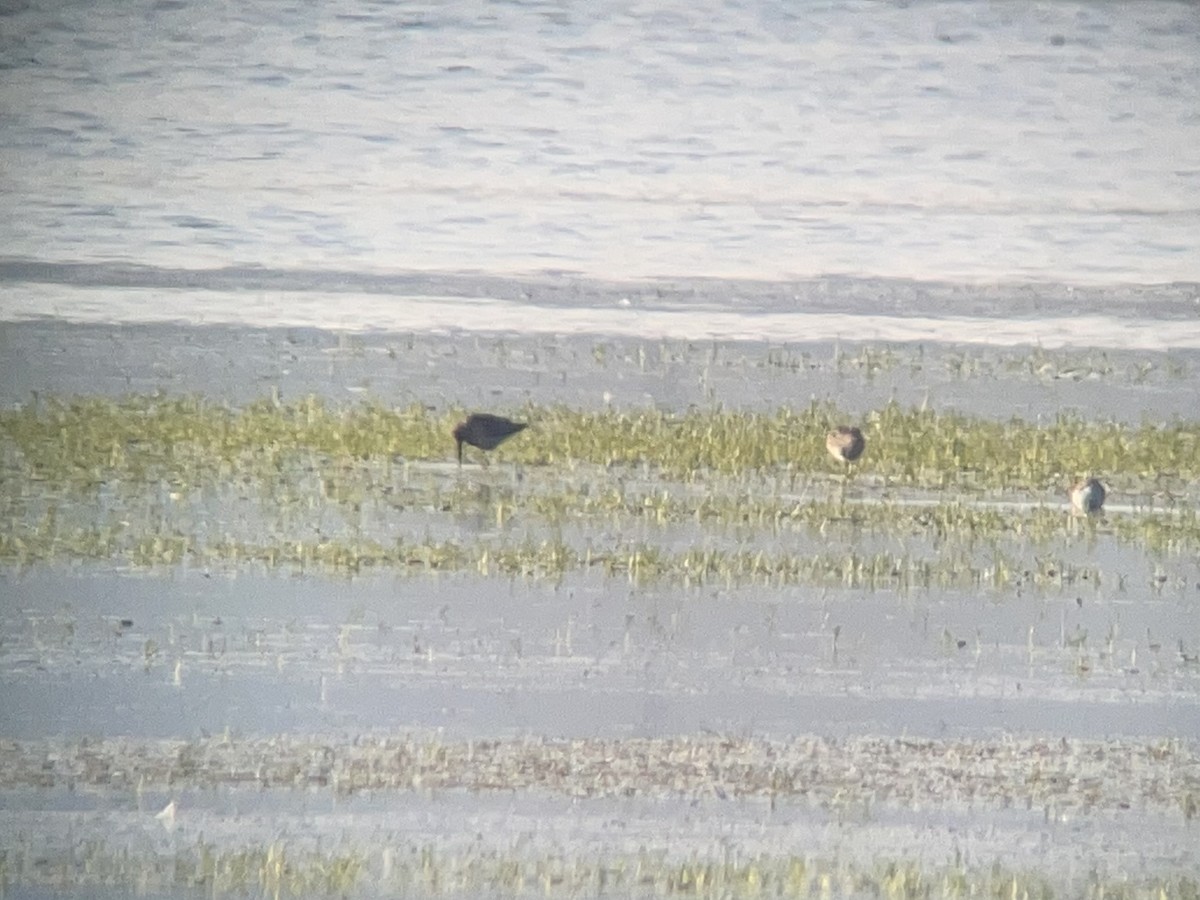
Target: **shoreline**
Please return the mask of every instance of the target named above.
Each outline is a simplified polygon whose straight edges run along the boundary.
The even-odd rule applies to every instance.
[[[1078,285],[1024,282],[981,284],[835,276],[791,281],[728,280],[704,277],[610,281],[554,273],[506,276],[471,273],[408,272],[387,274],[316,270],[270,270],[253,267],[195,270],[116,265],[61,264],[0,258],[0,323],[53,322],[129,327],[151,324],[313,329],[360,335],[409,333],[610,339],[614,338],[792,343],[855,341],[994,347],[1101,348],[1153,351],[1200,350],[1200,284]]]

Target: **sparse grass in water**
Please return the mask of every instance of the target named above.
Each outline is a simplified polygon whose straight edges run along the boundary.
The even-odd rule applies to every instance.
[[[169,477],[187,483],[217,471],[263,471],[289,452],[310,451],[333,458],[449,459],[454,451],[450,431],[462,415],[458,409],[436,417],[420,405],[397,411],[374,403],[334,410],[315,398],[280,407],[266,400],[236,411],[195,398],[130,397],[119,401],[92,398],[67,402],[49,401],[0,413],[0,436],[10,465],[19,460],[35,476],[58,483],[94,484],[114,478]],[[1133,477],[1200,478],[1200,424],[1178,423],[1161,427],[1092,423],[1065,417],[1043,426],[1016,420],[1001,422],[889,405],[866,416],[862,425],[869,447],[861,467],[878,477],[924,487],[1044,488],[1079,473],[1092,472]],[[817,404],[771,414],[716,410],[670,415],[653,410],[588,412],[557,407],[528,407],[519,414],[532,423],[530,432],[504,446],[505,460],[540,465],[587,463],[605,466],[649,465],[676,478],[777,469],[795,472],[830,472],[822,442],[831,425],[854,419],[829,406]]]
[[[445,740],[434,734],[402,737],[361,736],[352,742],[296,736],[250,739],[220,737],[162,741],[113,738],[76,742],[0,741],[0,785],[8,789],[68,787],[131,790],[139,785],[180,790],[246,786],[330,791],[343,794],[385,790],[539,790],[572,797],[749,797],[804,798],[830,807],[886,794],[890,803],[923,806],[972,802],[1079,811],[1139,808],[1178,811],[1198,792],[1195,749],[1185,741],[1045,740],[1012,737],[972,740],[854,737],[837,740],[801,736],[784,741],[712,736],[665,738]]]
[[[1094,872],[1078,884],[1066,884],[1039,872],[1012,870],[1000,865],[937,864],[919,860],[884,860],[865,862],[803,855],[759,855],[738,862],[700,857],[681,861],[661,852],[643,852],[638,855],[560,852],[550,855],[483,849],[449,852],[433,847],[407,843],[342,852],[293,851],[282,840],[265,847],[228,849],[202,843],[182,847],[172,853],[142,854],[96,840],[68,850],[12,851],[0,859],[0,875],[7,885],[73,891],[103,889],[190,896],[199,889],[212,896],[310,897],[314,896],[549,897],[598,896],[732,898],[785,897],[790,898],[869,897],[893,900],[924,900],[931,897],[1009,897],[1049,900],[1067,891],[1098,900],[1193,900],[1200,895],[1200,882],[1189,875],[1108,879]]]
[[[930,557],[887,552],[863,553],[855,551],[815,553],[701,547],[671,552],[653,544],[617,542],[605,547],[576,548],[557,540],[477,540],[471,543],[395,541],[389,545],[372,539],[256,542],[221,539],[208,543],[181,534],[130,536],[115,527],[49,534],[33,530],[0,534],[0,559],[23,566],[59,559],[91,559],[144,567],[190,564],[223,566],[254,563],[276,568],[354,573],[383,568],[413,573],[473,570],[486,575],[554,578],[571,571],[598,570],[611,577],[626,577],[634,582],[672,582],[690,586],[709,584],[817,585],[853,588],[907,590],[936,587],[1007,588],[1029,583],[1058,584],[1085,582],[1100,584],[1100,572],[1049,558],[1032,570],[1019,559],[997,552],[980,563],[963,554],[942,552]]]
[[[1123,541],[1170,554],[1200,546],[1200,522],[1190,504],[1176,511],[1113,517],[1112,522],[1068,526],[1057,488],[1049,506],[1003,509],[954,500],[914,506],[871,496],[890,484],[935,484],[960,496],[1006,483],[1050,480],[1062,445],[1118,467],[1135,459],[1155,485],[1164,472],[1145,464],[1151,447],[1180,479],[1195,475],[1197,425],[1135,429],[1062,420],[1049,430],[887,407],[867,418],[868,450],[856,480],[869,494],[854,504],[832,494],[833,475],[822,442],[833,411],[814,406],[797,413],[584,413],[558,408],[528,410],[537,426],[502,450],[536,465],[539,476],[522,483],[479,484],[450,470],[410,482],[405,456],[444,459],[454,454],[449,432],[459,413],[434,418],[422,407],[394,412],[372,404],[334,411],[313,400],[282,408],[267,401],[236,411],[197,400],[145,398],[54,403],[0,413],[0,462],[6,471],[0,495],[0,559],[25,564],[58,558],[108,560],[140,566],[244,562],[353,572],[376,566],[418,571],[472,569],[488,574],[555,577],[571,569],[599,567],[611,575],[684,582],[810,583],[878,587],[1007,585],[1027,569],[1003,543],[1043,546],[1073,534],[1083,540],[1099,526]],[[649,539],[581,543],[561,538],[562,525],[597,521],[621,534],[631,525],[757,528],[736,548],[696,539],[686,553]],[[391,518],[409,509],[428,522],[472,509],[502,529],[498,539],[453,531],[437,539],[387,527]],[[784,530],[840,540],[848,549],[796,554],[768,545]],[[937,542],[937,552],[859,549],[862,536]],[[210,527],[217,515],[260,524],[240,534]],[[523,537],[504,537],[503,525],[515,519],[537,525]],[[312,522],[323,517],[327,526],[314,539]]]

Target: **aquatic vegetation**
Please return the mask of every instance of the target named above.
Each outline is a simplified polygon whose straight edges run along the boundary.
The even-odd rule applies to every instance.
[[[281,839],[267,848],[223,848],[202,842],[144,859],[103,841],[39,854],[40,869],[33,864],[31,852],[0,861],[0,876],[10,885],[73,890],[100,889],[187,896],[201,890],[213,896],[322,897],[359,896],[488,897],[570,897],[610,895],[633,897],[757,898],[767,896],[788,898],[875,897],[896,900],[972,896],[1052,899],[1061,891],[1104,900],[1193,900],[1200,891],[1200,881],[1190,876],[1105,877],[1094,871],[1077,884],[1065,884],[1045,874],[1012,869],[996,864],[938,864],[918,859],[887,859],[871,862],[807,855],[801,850],[791,855],[757,854],[736,860],[700,858],[680,860],[665,852],[617,853],[562,851],[551,854],[524,854],[514,851],[476,849],[453,852],[434,846],[408,843],[343,851],[294,851]]]
[[[286,454],[305,450],[332,458],[430,460],[451,458],[454,446],[451,433],[462,411],[435,416],[422,406],[395,410],[371,403],[335,410],[314,397],[289,406],[263,401],[238,410],[216,405],[199,398],[130,397],[116,401],[97,398],[39,403],[0,413],[0,429],[10,461],[14,454],[41,479],[82,484],[154,474],[187,482],[192,474],[268,469]],[[1184,422],[1136,427],[1060,417],[1051,423],[999,422],[890,404],[866,416],[865,436],[872,449],[868,473],[885,481],[931,488],[1046,488],[1080,471],[1098,472],[1115,479],[1200,478],[1200,424]],[[798,410],[782,409],[772,414],[715,409],[672,414],[656,411],[585,411],[554,407],[528,407],[522,411],[537,439],[505,447],[504,460],[533,465],[649,466],[673,478],[700,479],[710,474],[778,470],[794,473],[830,472],[823,445],[827,431],[845,414],[815,402]]]
[[[1061,420],[1046,428],[886,407],[865,417],[872,449],[857,465],[850,494],[823,446],[832,410],[818,405],[767,415],[745,412],[584,412],[562,408],[528,408],[538,439],[504,446],[504,463],[465,475],[435,462],[453,458],[455,411],[437,418],[422,406],[393,411],[370,403],[337,410],[311,399],[288,407],[265,401],[236,410],[192,398],[133,397],[120,400],[51,401],[0,413],[0,559],[22,565],[59,558],[104,560],[137,566],[252,563],[351,572],[384,566],[409,572],[463,570],[526,577],[554,577],[572,569],[596,568],[614,576],[685,583],[801,583],[898,588],[1020,584],[1031,547],[1057,555],[1056,544],[1104,535],[1162,554],[1200,547],[1200,523],[1193,503],[1169,505],[1195,489],[1198,426],[1179,423],[1165,430]],[[1167,483],[1173,492],[1154,507],[1073,526],[1066,517],[1065,481],[1054,485],[1056,468],[1114,472],[1109,480],[1152,497]],[[458,523],[464,515],[501,531],[490,537]],[[697,529],[682,550],[673,534],[684,526]],[[592,529],[613,529],[611,540],[587,537]],[[1102,573],[1084,570],[1078,577],[1097,583]]]
[[[293,851],[282,839],[264,847],[223,848],[202,840],[169,854],[134,854],[124,847],[110,848],[102,839],[81,842],[73,848],[34,848],[22,844],[0,853],[0,878],[8,885],[52,887],[56,891],[100,890],[104,892],[163,893],[167,896],[185,896],[201,890],[211,896],[243,896],[278,897],[343,896],[364,882],[366,859],[360,852]]]
[[[244,631],[176,622],[152,631],[123,609],[98,624],[86,605],[21,619],[32,664],[58,666],[95,646],[166,691],[186,691],[244,665],[313,677],[310,699],[338,712],[339,693],[368,670],[447,678],[444,665],[491,684],[496,671],[521,673],[549,660],[556,673],[629,670],[691,617],[724,615],[731,627],[698,652],[708,661],[746,654],[755,685],[788,684],[813,668],[852,681],[856,667],[884,666],[879,640],[913,648],[921,682],[1010,675],[1029,695],[1067,681],[1081,691],[1189,691],[1197,672],[1193,638],[1168,622],[1195,604],[1200,424],[1130,425],[1063,416],[1047,422],[1001,421],[890,404],[852,414],[820,402],[777,411],[530,406],[502,411],[530,422],[529,440],[508,441],[487,466],[457,466],[452,431],[464,410],[268,399],[237,408],[196,397],[48,400],[0,412],[0,565],[18,567],[81,561],[119,568],[166,570],[206,589],[196,570],[354,576],[350,593],[404,576],[427,579],[398,594],[483,585],[483,594],[537,595],[547,618],[465,628],[417,605],[392,615],[350,611],[331,628]],[[1024,811],[1039,822],[1147,814],[1190,822],[1197,814],[1196,749],[1184,742],[1041,741],[1012,735],[993,741],[875,738],[767,740],[706,735],[655,740],[467,740],[360,733],[350,739],[228,734],[216,740],[91,739],[75,747],[0,740],[0,781],[19,790],[84,790],[99,798],[153,791],[190,793],[254,792],[286,807],[292,795],[337,804],[498,791],[590,801],[754,805],[842,825],[931,808]],[[800,843],[767,853],[732,844],[679,854],[663,847],[479,845],[463,848],[412,836],[333,841],[199,837],[186,824],[171,843],[143,853],[99,839],[0,851],[0,883],[60,889],[287,896],[399,895],[886,896],[1194,897],[1200,884],[1150,863],[1132,875],[1011,869],[995,863],[883,853],[826,857]],[[772,351],[770,378],[822,367],[849,381],[889,380],[934,362],[905,351],[850,350],[832,360]],[[1095,359],[1011,357],[1023,379],[1153,377]],[[670,346],[636,355],[614,343],[594,348],[598,366],[667,366],[676,355],[707,353],[718,366],[728,350]],[[869,447],[847,478],[823,446],[828,429],[843,420],[860,424]],[[1094,517],[1070,517],[1067,485],[1093,471],[1113,489],[1105,508]],[[1004,361],[963,356],[956,376],[989,378]],[[883,634],[868,636],[852,624],[863,609],[883,612]],[[591,589],[614,602],[596,610],[600,629],[584,632]],[[789,655],[743,648],[763,635]],[[266,578],[270,581],[329,587],[318,579]]]
[[[1196,748],[1182,740],[1055,740],[1007,735],[991,739],[799,736],[783,740],[712,735],[659,738],[545,738],[449,740],[434,731],[402,736],[360,736],[353,740],[293,735],[241,739],[230,735],[169,740],[109,738],[74,741],[0,741],[0,788],[55,787],[211,789],[249,785],[264,789],[299,788],[345,795],[377,790],[542,790],[570,797],[623,797],[684,798],[722,794],[733,797],[800,798],[826,807],[885,796],[896,806],[951,806],[964,802],[998,802],[1007,807],[1041,808],[1049,804],[1060,810],[1176,810],[1183,796],[1196,790]]]
[[[0,861],[0,875],[9,885],[74,890],[99,889],[186,896],[201,890],[215,896],[320,897],[358,896],[489,897],[573,897],[611,894],[632,897],[754,898],[768,896],[789,898],[876,897],[897,900],[969,896],[1053,898],[1064,885],[1044,874],[979,864],[940,865],[920,860],[882,860],[871,863],[806,855],[756,855],[740,860],[694,858],[681,861],[662,851],[630,854],[574,851],[546,855],[484,850],[448,851],[432,846],[403,843],[388,848],[372,847],[343,852],[294,851],[281,839],[267,848],[234,849],[199,843],[145,859],[102,840],[39,854],[40,869],[33,865],[31,852]],[[1081,895],[1109,900],[1192,900],[1200,890],[1200,882],[1188,875],[1110,879],[1093,872],[1082,884],[1068,885]]]
[[[307,805],[323,793],[334,799],[391,792],[398,798],[442,792],[535,791],[542,795],[589,800],[645,798],[701,804],[759,799],[771,807],[797,803],[824,809],[831,817],[877,808],[922,810],[991,804],[1040,816],[1166,814],[1195,790],[1195,751],[1187,742],[1053,741],[1008,736],[989,740],[800,737],[784,741],[728,737],[446,741],[434,733],[400,737],[361,737],[351,740],[293,736],[247,739],[225,736],[187,740],[92,739],[83,741],[0,742],[0,787],[125,792],[131,790],[203,791],[206,796],[251,785],[258,792],[300,791]],[[1094,872],[1075,877],[962,859],[826,856],[808,852],[803,843],[785,852],[678,851],[666,840],[631,852],[605,844],[564,844],[552,853],[501,837],[451,846],[399,834],[360,834],[315,847],[300,836],[215,841],[181,835],[165,849],[138,850],[99,839],[47,846],[20,838],[0,853],[0,874],[6,885],[153,891],[203,890],[214,895],[320,896],[420,894],[424,896],[575,896],[607,892],[630,896],[801,897],[1053,896],[1061,891],[1099,897],[1192,898],[1200,887],[1193,877],[1141,868],[1137,878]]]
[[[171,566],[178,564],[228,566],[250,563],[276,568],[354,573],[380,567],[412,573],[471,570],[486,574],[527,577],[554,577],[569,571],[590,569],[640,582],[677,582],[685,585],[758,583],[772,585],[809,584],[855,588],[907,590],[933,587],[1002,588],[1046,579],[1041,569],[1055,573],[1049,579],[1056,583],[1101,582],[1100,571],[1052,560],[1033,572],[1017,558],[998,553],[979,563],[957,551],[928,557],[887,552],[865,553],[854,551],[804,553],[702,546],[675,553],[652,543],[619,541],[608,545],[577,548],[558,540],[479,540],[471,543],[356,540],[284,540],[267,543],[227,539],[206,543],[183,534],[130,536],[116,528],[73,531],[50,538],[34,532],[0,534],[0,560],[24,566],[60,558],[95,560],[138,567]]]

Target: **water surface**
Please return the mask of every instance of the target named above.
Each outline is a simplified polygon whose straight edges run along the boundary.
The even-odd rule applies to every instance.
[[[187,268],[256,265],[276,269],[566,271],[607,278],[691,275],[775,279],[834,274],[952,280],[1147,283],[1200,280],[1200,117],[1200,18],[1187,3],[835,3],[797,8],[719,0],[668,8],[635,0],[611,0],[567,9],[555,4],[227,4],[217,9],[141,0],[113,9],[92,3],[7,4],[0,36],[4,215],[0,243],[11,256],[62,262],[114,261]]]

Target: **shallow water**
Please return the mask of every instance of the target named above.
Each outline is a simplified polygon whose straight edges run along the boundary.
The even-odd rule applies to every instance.
[[[1175,647],[1194,653],[1198,568],[1187,546],[1156,551],[1120,540],[1112,526],[1071,524],[1062,496],[917,492],[874,481],[868,468],[847,488],[819,478],[724,476],[679,485],[649,467],[626,471],[395,461],[363,462],[344,501],[304,459],[250,491],[242,485],[114,484],[78,497],[12,484],[6,494],[7,528],[39,528],[51,513],[60,534],[94,527],[128,535],[187,535],[195,552],[223,539],[259,543],[338,539],[505,548],[551,540],[599,555],[647,546],[672,554],[691,548],[808,557],[887,553],[915,571],[850,588],[811,572],[794,583],[753,586],[711,575],[688,587],[577,568],[554,578],[407,574],[346,577],[219,558],[142,571],[102,560],[5,575],[5,716],[11,735],[172,734],[237,730],[315,731],[439,727],[471,737],[504,732],[589,736],[691,732],[984,734],[1064,729],[1066,735],[1196,736],[1197,674]],[[524,400],[576,406],[776,408],[806,389],[814,399],[877,408],[890,399],[929,402],[976,415],[1008,417],[1021,397],[1034,410],[1056,395],[1058,410],[1088,418],[1096,397],[1137,422],[1152,414],[1187,419],[1197,362],[1179,354],[1065,353],[874,345],[822,346],[377,334],[347,338],[316,331],[29,323],[0,326],[12,377],[0,382],[5,403],[78,393],[200,393],[218,404],[317,391],[339,406],[361,401],[515,406]],[[629,510],[658,495],[772,499],[783,507],[837,498],[851,509],[884,503],[904,516],[950,500],[1014,518],[1056,509],[1063,523],[1041,537],[1018,530],[976,542],[915,527],[879,531],[834,521],[817,532],[798,524],[712,519],[657,520],[632,513],[536,514],[538,496],[600,496],[616,480]],[[1195,489],[1156,480],[1156,495],[1113,492],[1108,514],[1127,521],[1166,516]],[[999,578],[995,559],[1017,571]]]
[[[1011,810],[983,815],[969,803],[916,814],[882,804],[828,809],[804,800],[732,802],[714,795],[679,798],[597,798],[585,802],[551,796],[453,791],[411,792],[400,805],[390,796],[363,794],[348,796],[226,788],[177,794],[177,813],[169,829],[151,818],[167,801],[167,794],[149,792],[120,800],[74,793],[47,798],[6,791],[2,802],[14,813],[25,812],[27,830],[12,854],[11,869],[33,869],[37,853],[73,845],[77,832],[108,835],[103,848],[76,847],[78,858],[125,851],[130,857],[170,860],[173,854],[203,842],[215,847],[236,846],[245,840],[286,845],[291,853],[344,851],[361,855],[367,861],[366,895],[398,896],[397,874],[434,847],[440,860],[481,863],[494,854],[529,859],[571,859],[577,848],[587,847],[592,858],[662,860],[668,867],[710,858],[737,864],[795,855],[800,846],[810,860],[834,858],[870,865],[875,858],[905,858],[919,845],[922,860],[961,859],[964,863],[1016,868],[1032,864],[1062,884],[1078,884],[1090,875],[1118,881],[1164,871],[1187,872],[1195,854],[1179,859],[1178,848],[1188,842],[1187,825],[1146,811],[1141,822],[1095,864],[1079,859],[1075,841],[1077,826],[1070,816],[1047,823],[1040,811]],[[464,894],[491,896],[488,884],[479,882]],[[672,822],[669,841],[663,841],[663,821]]]
[[[971,737],[1004,733],[1051,733],[1071,737],[1198,737],[1200,669],[1182,660],[1173,647],[1196,639],[1187,624],[1197,600],[1192,591],[1120,595],[1080,587],[989,598],[956,591],[693,589],[633,585],[622,579],[569,576],[552,585],[465,576],[333,579],[247,572],[124,574],[89,565],[67,571],[4,576],[6,642],[0,660],[6,735],[23,739],[118,734],[158,737],[204,733],[359,733],[435,727],[454,739],[531,733],[556,737],[665,736],[702,731],[782,737],[798,733]]]
[[[413,735],[417,741],[582,739],[611,740],[692,735],[847,741],[875,735],[960,742],[967,759],[1016,741],[1109,740],[1116,759],[1149,745],[1174,748],[1163,763],[1173,780],[1192,762],[1200,720],[1199,570],[1192,544],[1155,546],[1120,525],[1185,515],[1197,491],[1186,481],[1114,472],[1112,505],[1099,521],[1073,522],[1060,492],[903,489],[877,479],[867,466],[846,484],[827,474],[744,473],[676,483],[651,465],[612,469],[526,465],[455,466],[449,441],[444,460],[364,460],[340,468],[331,492],[311,458],[258,483],[177,485],[152,478],[82,490],[6,482],[5,527],[20,535],[52,517],[59,534],[93,526],[133,536],[187,534],[195,549],[223,536],[284,544],[317,536],[503,546],[551,539],[601,554],[630,548],[752,550],[803,560],[889,552],[918,573],[850,583],[811,572],[787,581],[709,575],[690,584],[577,565],[559,573],[345,571],[186,556],[180,564],[133,566],[129,558],[61,558],[0,572],[0,706],[5,746],[61,760],[119,736],[136,760],[160,741],[320,736],[336,756],[374,736]],[[304,329],[77,324],[48,320],[0,325],[5,372],[0,397],[10,406],[72,395],[199,394],[218,406],[315,393],[337,408],[362,402],[508,408],[559,403],[578,409],[767,409],[827,401],[851,410],[877,410],[893,399],[995,419],[1109,415],[1135,422],[1190,421],[1198,360],[1189,352],[978,347],[956,344],[690,342],[609,337],[367,332],[351,335]],[[254,795],[150,778],[140,793],[114,775],[73,800],[53,791],[0,793],[0,835],[20,886],[44,885],[46,858],[77,893],[103,886],[95,873],[125,866],[117,884],[162,878],[201,857],[200,834],[227,854],[320,846],[320,867],[344,850],[369,860],[366,895],[432,846],[446,872],[496,859],[531,865],[545,853],[570,862],[689,849],[702,861],[798,853],[844,866],[875,865],[886,854],[932,866],[1002,862],[1068,887],[1100,870],[1113,878],[1151,879],[1195,870],[1186,829],[1187,788],[1151,802],[1143,778],[1118,776],[1111,790],[1130,797],[1131,811],[1091,809],[1082,779],[1060,807],[1018,809],[931,789],[908,801],[867,797],[802,805],[704,795],[668,803],[570,800],[552,790],[469,795],[382,788],[378,798],[337,803],[278,785]],[[630,508],[653,496],[773,499],[784,507],[839,498],[849,512],[889,505],[903,527],[867,527],[836,517],[819,530],[773,520],[536,513],[538,496],[592,497],[617,483]],[[970,536],[911,527],[931,505],[953,502],[1041,526]],[[179,805],[173,829],[153,816],[172,799]],[[409,887],[413,895],[453,895],[451,888]],[[485,839],[460,830],[464,808]],[[932,772],[921,760],[904,769],[919,780]],[[753,830],[730,833],[728,821],[756,822]],[[1121,856],[1100,853],[1123,836]],[[32,854],[33,834],[51,856]]]
[[[518,409],[529,403],[587,409],[652,407],[669,412],[720,407],[771,411],[828,401],[852,414],[877,409],[889,401],[1004,420],[1051,421],[1059,415],[1153,424],[1193,419],[1200,382],[1200,351],[1180,348],[1168,351],[1070,347],[1053,353],[1036,347],[974,346],[943,342],[789,341],[690,340],[567,334],[533,336],[423,332],[345,334],[316,329],[130,324],[78,325],[52,320],[0,323],[0,403],[24,403],[36,395],[200,394],[220,403],[239,405],[274,396],[290,403],[312,394],[340,405],[371,400],[395,407],[417,404],[441,411],[450,407]]]

